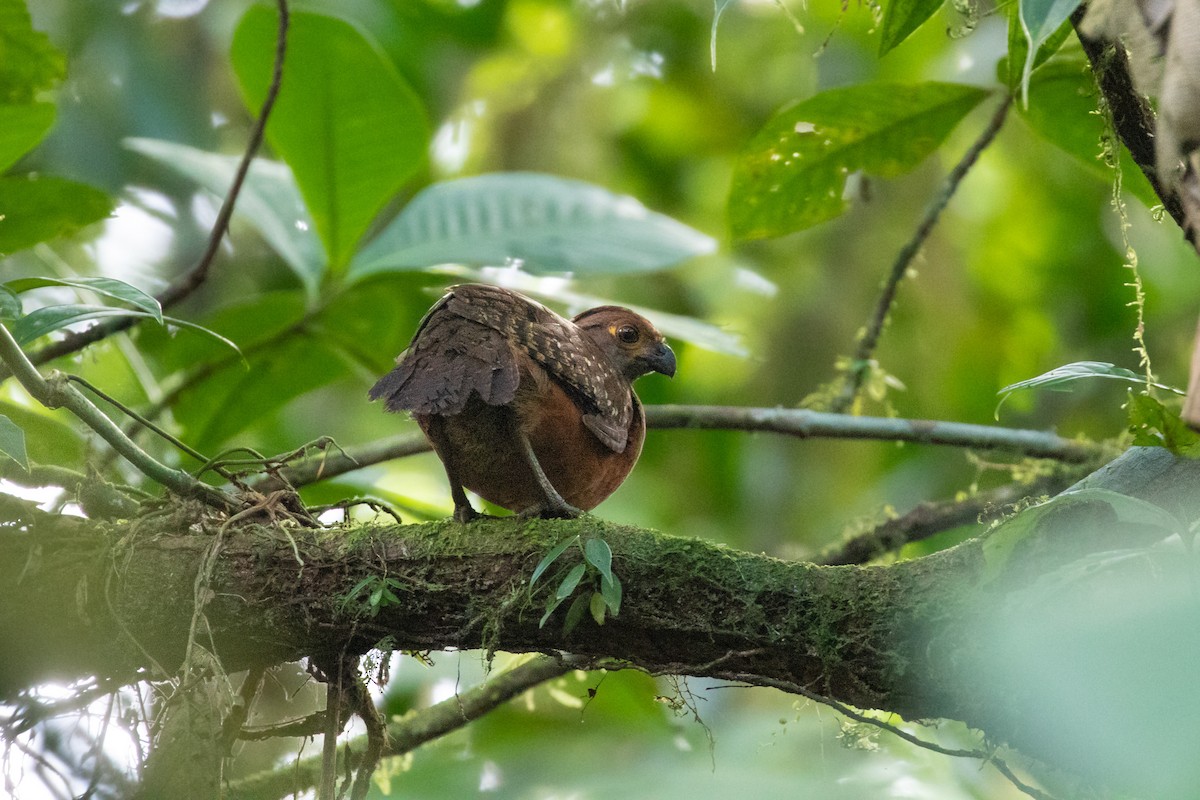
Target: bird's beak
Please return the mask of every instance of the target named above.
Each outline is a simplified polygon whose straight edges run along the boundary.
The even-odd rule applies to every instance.
[[[659,342],[646,358],[646,364],[654,371],[670,377],[674,376],[677,366],[676,357],[672,349],[664,342]]]

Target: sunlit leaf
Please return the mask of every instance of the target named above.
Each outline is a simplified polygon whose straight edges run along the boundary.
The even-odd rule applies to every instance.
[[[120,280],[102,277],[57,278],[51,277],[35,277],[13,280],[1,285],[15,293],[51,286],[66,286],[84,289],[125,302],[150,315],[159,323],[163,322],[161,306],[155,298],[140,289]]]
[[[0,256],[10,254],[38,243],[66,235],[108,216],[113,208],[113,200],[106,194],[92,187],[55,177],[42,176],[0,178]]]
[[[24,0],[0,0],[0,99],[0,103],[29,103],[39,91],[50,88],[65,76],[65,59],[45,34],[33,29],[30,15]]]
[[[957,123],[990,93],[983,89],[962,85],[932,82],[912,85],[890,84],[857,85],[824,92],[781,111],[756,134],[736,163],[727,209],[733,234],[738,240],[780,236],[804,229],[840,215],[846,206],[843,194],[848,174],[859,171],[890,178],[912,169],[937,148]]]
[[[943,5],[944,0],[885,0],[883,11],[883,18],[879,29],[881,37],[879,55],[883,56],[902,42]]]
[[[327,262],[313,223],[287,164],[257,157],[250,167],[235,207],[238,218],[253,226],[290,268],[300,281],[310,299],[317,297]],[[232,184],[241,157],[210,153],[184,145],[160,140],[134,138],[125,140],[125,146],[154,160],[197,183],[218,197],[224,197]]]
[[[549,551],[539,562],[531,575],[529,584],[531,589],[548,567],[552,565],[562,554],[569,547],[578,540],[578,536],[573,536],[561,542]]]
[[[649,210],[637,200],[585,182],[536,173],[494,173],[435,184],[421,191],[405,208],[354,260],[348,277],[353,281],[382,272],[416,269],[449,263],[498,266],[518,262],[527,273],[570,272],[582,275],[655,271],[669,267],[691,257],[714,252],[717,243],[711,238],[667,216]]]
[[[286,76],[266,131],[269,143],[290,166],[335,270],[346,265],[364,231],[385,203],[412,177],[424,160],[431,132],[419,97],[380,50],[349,23],[315,13],[292,12],[287,44]],[[234,35],[231,57],[246,103],[256,114],[265,98],[272,73],[278,20],[275,10],[255,5],[245,14]]]
[[[1019,0],[1018,5],[1020,22],[1027,39],[1028,48],[1025,55],[1021,84],[1023,96],[1027,96],[1030,76],[1039,50],[1069,18],[1083,0]]]
[[[23,430],[6,416],[0,414],[0,453],[14,461],[27,471],[29,467],[24,434]]]
[[[55,117],[55,107],[48,103],[36,103],[25,105],[0,105],[0,171],[6,170],[22,156],[28,152],[43,139],[53,125]]]

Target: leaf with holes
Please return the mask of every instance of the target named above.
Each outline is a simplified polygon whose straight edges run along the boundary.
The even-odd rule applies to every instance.
[[[25,441],[24,431],[6,416],[0,414],[0,453],[17,463],[23,470],[28,471],[29,467]]]
[[[622,274],[662,270],[691,257],[715,252],[715,240],[665,215],[651,211],[632,197],[619,195],[585,182],[536,173],[513,172],[477,176],[431,185],[415,196],[402,212],[356,256],[347,277],[353,282],[380,273],[420,269],[447,263],[481,266],[519,263],[529,273]]]
[[[941,144],[950,131],[988,95],[987,90],[956,84],[929,82],[920,84],[867,84],[826,91],[781,111],[758,132],[736,161],[728,203],[728,214],[733,235],[742,240],[779,236],[799,231],[840,215],[847,208],[843,195],[848,174],[859,171],[884,177],[895,177],[914,168]]]
[[[65,286],[84,289],[122,301],[148,314],[161,324],[163,320],[161,306],[155,298],[142,290],[127,283],[116,279],[100,277],[61,278],[45,277],[35,277],[9,281],[0,286],[18,294],[29,290],[51,286]]]

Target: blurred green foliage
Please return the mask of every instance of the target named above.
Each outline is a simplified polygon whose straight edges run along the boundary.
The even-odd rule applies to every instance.
[[[68,367],[131,405],[151,413],[207,456],[236,446],[283,453],[325,434],[348,446],[414,427],[366,402],[366,390],[403,349],[425,310],[455,275],[429,270],[390,269],[345,282],[338,274],[418,191],[438,181],[495,172],[544,172],[626,194],[718,241],[717,251],[653,272],[584,271],[574,283],[552,276],[535,285],[548,298],[577,293],[690,318],[737,335],[748,356],[680,341],[678,377],[640,382],[643,402],[794,406],[820,391],[868,318],[881,280],[946,173],[986,124],[996,94],[1017,85],[1028,50],[1008,16],[983,5],[961,12],[925,3],[887,5],[880,34],[875,4],[788,3],[802,30],[771,1],[728,4],[714,33],[713,4],[699,0],[566,2],[562,0],[306,0],[296,6],[294,48],[265,157],[289,163],[260,168],[204,287],[173,312],[235,341],[249,364],[209,337],[150,324],[91,348]],[[31,5],[34,26],[65,56],[66,75],[53,94],[64,63],[45,41],[0,71],[5,125],[0,145],[10,176],[0,180],[0,210],[14,227],[41,197],[68,217],[39,212],[32,234],[0,234],[0,277],[107,275],[153,293],[195,263],[266,88],[274,17],[246,0],[39,0]],[[905,281],[877,357],[905,385],[867,403],[867,412],[990,423],[999,389],[1073,361],[1102,361],[1138,370],[1131,348],[1135,319],[1101,116],[1077,47],[1046,30],[1023,107],[969,173]],[[578,709],[551,694],[588,697],[578,682],[535,693],[532,708],[510,707],[390,768],[395,796],[656,796],[773,795],[805,789],[825,797],[913,796],[1000,797],[1013,791],[976,771],[887,741],[881,753],[841,748],[830,721],[773,692],[696,689],[696,710],[716,737],[711,755],[704,729],[653,696],[673,692],[639,675],[607,675]],[[814,553],[855,523],[1008,476],[959,452],[867,442],[792,441],[761,434],[651,431],[638,468],[600,515],[790,557]],[[885,160],[912,145],[902,169],[872,169],[870,158],[836,166],[836,214],[791,235],[735,243],[729,232],[778,235],[801,224],[761,230],[737,221],[747,210],[734,170],[784,107],[869,95],[871,85],[953,83],[960,102],[932,140],[885,138],[869,156]],[[1185,384],[1200,271],[1177,229],[1147,208],[1148,186],[1122,157],[1129,235],[1146,289],[1147,337],[1159,381]],[[1123,432],[1125,394],[1114,381],[1092,381],[1067,394],[1020,393],[1006,403],[1002,423],[1101,438]],[[366,469],[305,491],[312,500],[373,493],[407,508],[451,510],[439,464],[427,455]],[[122,471],[60,414],[33,407],[9,383],[0,388],[0,413],[23,429],[32,461]],[[95,298],[61,285],[26,295],[25,305],[95,302]],[[435,672],[393,692],[417,705],[429,701]],[[18,0],[0,0],[0,22],[22,11]],[[45,139],[48,112],[34,101],[56,103],[57,119]],[[179,461],[164,444],[143,441],[163,459]]]

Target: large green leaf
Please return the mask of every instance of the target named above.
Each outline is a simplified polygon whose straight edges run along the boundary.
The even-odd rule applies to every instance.
[[[1019,0],[1018,8],[1021,25],[1026,35],[1028,47],[1025,56],[1022,74],[1022,92],[1027,96],[1030,78],[1038,52],[1044,43],[1050,40],[1080,5],[1083,0]]]
[[[728,206],[731,229],[737,239],[753,239],[783,235],[807,228],[841,214],[845,207],[843,193],[847,174],[860,170],[888,178],[912,169],[942,142],[954,126],[990,93],[984,90],[962,85],[930,82],[916,85],[884,84],[861,85],[826,91],[781,111],[758,132],[736,162]]]
[[[37,463],[78,464],[83,462],[88,448],[79,431],[67,423],[66,415],[59,411],[52,411],[38,405],[23,406],[7,400],[0,400],[0,413],[22,429],[27,451]]]
[[[26,451],[25,439],[23,430],[6,416],[0,414],[0,454],[14,461],[24,469],[28,471],[28,459]]]
[[[290,166],[335,270],[346,265],[364,231],[384,204],[411,178],[424,160],[430,133],[422,103],[391,62],[371,43],[347,23],[318,14],[292,13],[284,82],[266,131],[269,142]],[[250,8],[235,33],[231,56],[246,102],[257,113],[270,84],[278,18],[273,10],[258,6]]]
[[[1045,64],[1033,74],[1030,83],[1028,104],[1020,110],[1022,118],[1041,136],[1056,145],[1102,180],[1111,182],[1113,175],[1111,166],[1101,155],[1102,140],[1106,135],[1106,121],[1097,114],[1096,87],[1085,63],[1082,59],[1055,60]],[[1133,162],[1124,147],[1119,147],[1118,154],[1124,187],[1150,208],[1161,202],[1140,169]]]
[[[0,171],[6,170],[21,157],[41,141],[53,125],[55,117],[55,107],[48,103],[37,103],[25,105],[0,105]]]
[[[348,276],[352,281],[377,273],[420,268],[446,263],[498,266],[518,261],[527,272],[626,273],[662,269],[690,257],[714,251],[715,240],[669,217],[650,211],[636,200],[584,182],[535,173],[495,173],[431,185],[416,196],[393,222],[355,258]]]
[[[238,217],[253,226],[294,272],[311,300],[317,295],[326,268],[326,260],[311,217],[303,202],[291,171],[286,164],[259,158],[252,163],[235,207]],[[210,153],[185,145],[159,140],[134,138],[125,140],[125,146],[154,160],[197,183],[219,197],[225,197],[233,180],[241,157]]]
[[[151,315],[161,324],[163,320],[161,306],[153,296],[123,281],[102,277],[58,278],[36,277],[34,278],[16,279],[0,285],[13,293],[17,293],[50,286],[66,286],[84,289],[125,302]]]
[[[108,216],[113,207],[113,201],[108,195],[92,187],[55,177],[26,176],[0,179],[0,257],[44,241],[68,234]]]
[[[943,5],[944,0],[889,0],[884,4],[883,17],[880,27],[881,38],[879,56],[883,56],[903,41]]]
[[[24,0],[0,0],[0,103],[30,103],[38,91],[50,88],[65,76],[65,59],[53,46],[47,36],[33,29],[30,16]]]

